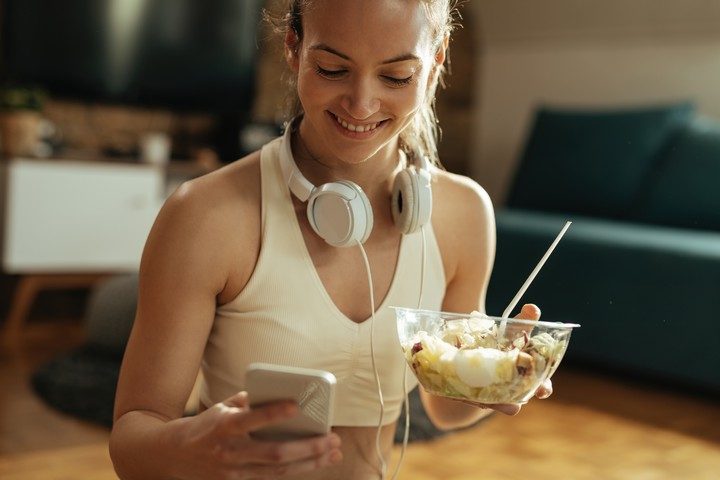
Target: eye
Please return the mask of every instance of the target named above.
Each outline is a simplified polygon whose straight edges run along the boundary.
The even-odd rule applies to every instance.
[[[399,78],[388,76],[383,75],[382,78],[387,82],[394,86],[399,87],[405,86],[411,83],[414,77],[414,74],[404,78]]]
[[[325,78],[331,79],[335,79],[339,78],[347,72],[347,71],[343,69],[337,70],[330,70],[324,69],[320,66],[316,66],[316,73],[321,76]]]

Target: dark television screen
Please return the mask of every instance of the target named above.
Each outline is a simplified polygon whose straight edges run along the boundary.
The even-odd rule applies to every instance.
[[[226,113],[248,111],[252,102],[257,54],[257,34],[263,0],[2,0],[2,21],[2,76],[7,83],[40,85],[55,96],[90,101],[166,107],[178,110]]]

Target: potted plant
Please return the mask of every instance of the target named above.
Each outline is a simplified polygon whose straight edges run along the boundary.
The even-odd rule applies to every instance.
[[[0,148],[4,157],[27,156],[34,156],[39,140],[42,117],[41,113],[46,96],[45,92],[39,88],[27,86],[6,85],[0,87]]]

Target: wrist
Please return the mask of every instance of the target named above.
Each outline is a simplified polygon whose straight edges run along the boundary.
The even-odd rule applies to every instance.
[[[184,451],[181,440],[184,419],[170,420],[161,419],[146,412],[135,411],[126,414],[115,422],[110,441],[110,452],[115,469],[120,479],[127,480],[151,478],[156,479],[181,480],[182,463]]]
[[[166,466],[161,477],[169,480],[185,480],[187,470],[184,466],[185,462],[192,453],[188,451],[188,445],[186,431],[186,427],[189,419],[185,418],[181,418],[165,422],[158,431],[158,436],[157,440],[160,447],[158,452],[159,456],[157,463]]]

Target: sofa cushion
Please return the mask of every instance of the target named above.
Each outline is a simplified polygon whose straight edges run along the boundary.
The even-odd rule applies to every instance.
[[[636,199],[637,191],[659,153],[668,141],[691,117],[694,108],[689,102],[670,105],[620,110],[559,110],[544,108],[539,110],[508,199],[508,206],[556,212],[567,212],[622,218]]]
[[[637,220],[651,223],[690,228],[720,230],[720,194],[718,190],[720,179],[720,122],[712,119],[699,117],[689,123],[658,163],[648,179],[647,187],[642,190],[633,211]]]
[[[551,243],[566,220],[574,222],[519,303],[537,303],[542,310],[544,320],[580,323],[583,327],[573,330],[565,361],[587,362],[635,376],[639,374],[663,381],[663,385],[687,386],[720,394],[720,357],[717,353],[716,340],[720,338],[720,323],[716,312],[720,312],[720,232],[703,231],[589,217],[513,209],[497,211],[497,254],[487,294],[487,313],[496,315],[503,310]]]

